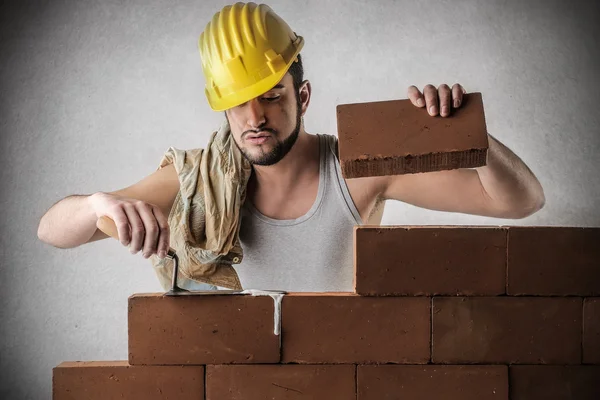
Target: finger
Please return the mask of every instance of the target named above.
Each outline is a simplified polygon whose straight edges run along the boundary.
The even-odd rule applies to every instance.
[[[120,207],[116,207],[112,212],[110,216],[113,220],[117,228],[120,243],[125,246],[129,245],[130,241],[131,241],[129,220],[125,211]]]
[[[451,100],[452,94],[450,89],[447,84],[441,84],[438,89],[439,102],[440,108],[440,115],[443,117],[447,117],[450,113]]]
[[[463,99],[463,95],[466,94],[466,90],[460,85],[461,84],[455,83],[452,88],[452,92],[453,104],[454,108],[459,108],[462,103]]]
[[[433,85],[429,84],[425,86],[424,91],[425,100],[427,109],[430,115],[433,116],[437,115],[438,111],[438,97],[436,88]]]
[[[167,254],[169,249],[170,241],[170,228],[167,220],[160,208],[156,207],[152,209],[158,224],[159,230],[158,247],[158,251],[157,253],[160,258],[164,258]]]
[[[157,242],[159,234],[159,230],[157,222],[152,210],[152,206],[146,203],[139,203],[137,209],[144,226],[144,241],[142,254],[145,259],[149,258],[152,254],[156,253],[157,247]]]
[[[408,90],[407,94],[409,99],[411,100],[412,104],[418,107],[422,107],[425,106],[425,102],[424,102],[422,93],[420,91],[416,86],[412,85],[408,88]]]
[[[145,233],[144,230],[144,225],[136,209],[132,204],[129,204],[124,206],[126,212],[129,220],[129,224],[131,228],[131,236],[130,253],[135,254],[141,250],[144,240]]]

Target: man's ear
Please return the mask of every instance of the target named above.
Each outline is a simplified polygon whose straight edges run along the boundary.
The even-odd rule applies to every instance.
[[[307,109],[310,102],[311,94],[311,90],[312,90],[310,82],[308,80],[304,80],[300,86],[299,91],[301,105],[302,111],[302,116],[304,115]]]

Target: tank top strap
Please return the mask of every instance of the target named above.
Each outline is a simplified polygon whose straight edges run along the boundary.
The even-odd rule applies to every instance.
[[[324,134],[320,135],[324,141],[325,147],[326,166],[323,170],[327,171],[327,178],[328,184],[334,187],[337,194],[339,195],[345,206],[344,208],[347,212],[354,223],[361,226],[363,223],[359,213],[352,199],[344,177],[342,176],[338,153],[338,141],[337,137],[333,135]]]

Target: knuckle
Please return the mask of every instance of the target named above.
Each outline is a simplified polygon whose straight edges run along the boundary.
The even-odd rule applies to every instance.
[[[149,204],[141,200],[137,200],[135,203],[135,206],[138,208],[149,208]]]

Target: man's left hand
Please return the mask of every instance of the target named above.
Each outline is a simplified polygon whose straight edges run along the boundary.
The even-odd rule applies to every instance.
[[[408,88],[408,97],[414,105],[421,108],[425,106],[431,116],[436,116],[439,112],[442,117],[446,117],[450,115],[451,105],[454,108],[459,108],[462,103],[463,95],[466,94],[466,90],[459,84],[455,83],[451,90],[447,84],[441,84],[437,90],[434,85],[429,84],[424,87],[423,93],[415,86],[413,85]]]

